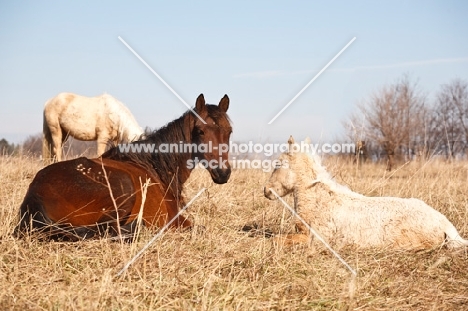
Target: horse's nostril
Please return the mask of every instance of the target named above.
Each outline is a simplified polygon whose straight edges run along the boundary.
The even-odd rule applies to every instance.
[[[212,175],[214,176],[212,177],[218,178],[219,176],[218,170],[215,169],[211,171]]]

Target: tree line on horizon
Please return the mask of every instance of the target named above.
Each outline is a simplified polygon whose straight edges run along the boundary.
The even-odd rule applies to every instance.
[[[437,155],[446,159],[464,158],[467,154],[468,140],[468,82],[458,78],[440,86],[433,99],[429,100],[427,93],[421,91],[417,84],[410,79],[407,74],[394,83],[383,86],[368,97],[359,102],[355,109],[343,123],[347,138],[359,144],[364,144],[367,156],[375,160],[385,160],[387,164],[387,170],[391,170],[397,162],[404,162],[419,158],[425,160]]]
[[[0,156],[5,155],[20,155],[37,158],[42,157],[42,145],[43,133],[38,133],[36,134],[30,135],[20,144],[9,143],[5,138],[0,139]],[[63,146],[63,154],[68,158],[75,158],[80,156],[91,157],[95,157],[97,152],[96,141],[81,141],[69,136]],[[151,133],[153,129],[146,127],[143,132],[147,135]]]
[[[18,144],[10,143],[4,138],[0,139],[0,156],[15,156],[20,155],[37,158],[42,157],[42,133],[38,133],[33,135],[29,135],[23,142]],[[95,156],[96,150],[96,141],[81,141],[70,137],[67,140],[63,147],[64,153],[69,158],[73,157],[84,156],[92,157]]]

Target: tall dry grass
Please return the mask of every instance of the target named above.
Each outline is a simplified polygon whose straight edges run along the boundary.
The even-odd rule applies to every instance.
[[[144,229],[135,244],[123,244],[103,239],[74,243],[40,242],[32,238],[17,240],[11,236],[17,220],[18,210],[28,185],[42,164],[26,158],[0,158],[0,280],[0,309],[5,310],[209,310],[265,310],[460,310],[468,308],[468,255],[466,250],[452,251],[441,247],[417,253],[376,250],[361,251],[348,247],[336,250],[359,273],[354,281],[348,270],[326,250],[318,245],[304,245],[288,246],[277,245],[262,233],[294,232],[292,217],[279,202],[265,199],[261,188],[270,175],[259,170],[236,170],[226,185],[214,185],[205,171],[196,170],[186,184],[184,194],[189,199],[203,187],[208,188],[187,211],[197,226],[192,232],[169,231],[158,240],[119,279],[114,276],[155,234]],[[343,160],[331,159],[325,162],[329,170],[339,182],[365,195],[415,197],[422,199],[442,212],[454,223],[464,237],[468,237],[468,172],[466,163],[411,163],[389,174],[382,165],[366,164],[360,169]],[[246,225],[257,229],[250,232],[241,231]]]

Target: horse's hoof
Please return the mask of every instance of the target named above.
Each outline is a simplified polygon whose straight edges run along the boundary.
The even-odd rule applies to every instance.
[[[241,229],[241,231],[249,233],[249,237],[262,236],[266,238],[270,238],[275,235],[274,234],[270,229],[266,228],[259,228],[259,226],[255,223],[251,224],[244,225]]]
[[[251,224],[250,226],[250,224],[244,225],[241,229],[241,231],[245,232],[249,232],[256,231],[258,229],[258,225],[255,223]]]

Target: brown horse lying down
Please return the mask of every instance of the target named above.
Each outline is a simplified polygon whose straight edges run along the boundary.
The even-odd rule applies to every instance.
[[[115,236],[121,233],[129,237],[135,230],[140,210],[143,224],[149,228],[162,227],[174,218],[184,203],[181,194],[184,182],[188,179],[196,161],[205,160],[211,164],[207,168],[214,182],[220,184],[226,183],[230,177],[231,169],[227,161],[229,140],[232,128],[226,112],[229,106],[229,99],[226,94],[217,105],[206,105],[202,93],[197,99],[194,111],[207,123],[205,124],[189,110],[177,119],[151,134],[144,140],[127,145],[136,147],[147,146],[163,147],[171,144],[192,146],[178,152],[121,152],[119,147],[114,147],[99,158],[93,159],[81,158],[52,164],[39,171],[30,185],[20,209],[20,221],[15,230],[17,237],[35,230],[47,238],[69,240],[75,241],[105,235]],[[186,228],[192,224],[182,215],[171,226]],[[147,179],[151,179],[143,207],[141,189]],[[213,148],[201,148],[209,145]]]

